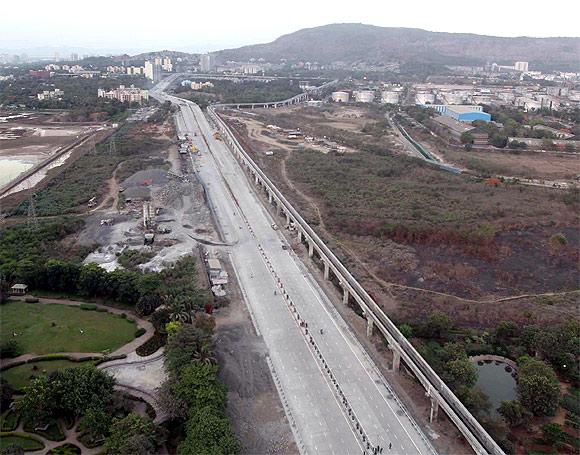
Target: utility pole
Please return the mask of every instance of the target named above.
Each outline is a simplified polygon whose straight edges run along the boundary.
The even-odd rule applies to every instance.
[[[31,193],[29,197],[28,203],[27,224],[29,230],[36,230],[38,227],[38,222],[35,205],[35,201],[36,193]]]
[[[89,149],[88,154],[91,155],[95,155],[96,153],[96,147],[95,143],[94,136],[93,134],[90,135],[89,144]]]
[[[109,155],[114,156],[115,156],[117,152],[116,150],[116,146],[115,137],[116,136],[112,135],[109,141]]]

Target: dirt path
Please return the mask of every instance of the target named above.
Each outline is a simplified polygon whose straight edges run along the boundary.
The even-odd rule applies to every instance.
[[[117,172],[124,163],[126,161],[121,161],[116,167],[111,178],[107,182],[108,191],[104,196],[102,202],[96,207],[89,211],[92,213],[101,210],[104,208],[110,208],[114,209],[118,205],[119,191],[120,187],[117,181]],[[111,199],[113,200],[113,204],[108,204]]]

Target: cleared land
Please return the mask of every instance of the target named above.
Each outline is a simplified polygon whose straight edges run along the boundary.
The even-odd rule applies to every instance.
[[[417,160],[395,155],[389,151],[388,145],[378,146],[376,134],[368,147],[361,131],[348,145],[361,140],[360,152],[355,154],[319,153],[300,146],[280,147],[280,153],[268,157],[262,152],[265,142],[256,134],[248,135],[247,119],[237,115],[234,125],[240,137],[257,161],[327,240],[341,251],[344,258],[384,307],[397,319],[421,321],[436,307],[450,314],[463,326],[490,327],[509,317],[528,323],[561,321],[575,314],[578,297],[574,294],[554,297],[532,297],[502,302],[499,298],[523,294],[557,293],[576,289],[578,272],[578,198],[574,193],[513,185],[504,185],[467,176],[457,176],[434,169]],[[320,135],[329,128],[324,125],[318,130],[318,123],[327,124],[330,114],[324,110],[295,109],[255,110],[264,125],[272,123],[285,128],[300,128],[309,134]],[[364,123],[357,117],[339,120],[359,124]],[[284,137],[280,134],[276,140],[285,146]],[[266,147],[273,148],[270,136]],[[342,135],[331,139],[341,141]]]
[[[30,381],[35,378],[42,376],[46,376],[55,371],[87,365],[87,362],[77,362],[66,360],[46,360],[48,361],[43,361],[25,364],[10,368],[1,372],[3,379],[7,380],[12,387],[18,390],[22,390],[25,386],[29,385]]]
[[[13,337],[23,349],[23,353],[46,354],[64,352],[89,352],[96,353],[108,350],[114,350],[133,340],[136,329],[136,325],[124,318],[104,312],[86,311],[76,307],[54,304],[30,304],[22,302],[10,302],[3,306],[0,315],[0,332],[6,338]]]

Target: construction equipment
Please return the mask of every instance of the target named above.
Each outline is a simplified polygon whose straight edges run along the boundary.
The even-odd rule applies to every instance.
[[[214,139],[218,140],[222,140],[220,135],[217,131],[213,133],[213,135]]]

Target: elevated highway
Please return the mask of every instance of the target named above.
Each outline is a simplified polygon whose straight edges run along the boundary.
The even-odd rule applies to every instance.
[[[256,186],[267,195],[269,202],[275,206],[278,213],[285,216],[288,225],[296,225],[298,238],[307,245],[309,257],[317,255],[323,264],[325,278],[329,280],[331,272],[339,281],[343,293],[343,303],[356,302],[367,321],[367,333],[370,337],[376,327],[385,338],[393,354],[393,368],[398,371],[401,359],[422,385],[431,401],[431,419],[435,418],[440,407],[460,431],[477,454],[487,454],[502,455],[503,451],[493,439],[402,334],[395,325],[341,262],[246,152],[240,144],[229,127],[217,113],[218,106],[210,106],[208,112],[228,146],[239,162],[250,174]]]
[[[374,455],[382,448],[384,453],[403,455],[419,454],[430,455],[435,452],[429,440],[396,395],[327,296],[306,267],[288,246],[280,231],[271,227],[275,221],[262,204],[255,189],[240,165],[223,141],[213,138],[214,130],[201,110],[193,103],[167,95],[160,91],[167,85],[163,83],[150,95],[162,101],[171,101],[179,107],[180,113],[175,119],[179,134],[189,133],[201,153],[195,160],[196,173],[207,189],[208,203],[212,208],[226,246],[219,246],[220,254],[231,262],[258,335],[262,337],[267,348],[266,358],[301,453]]]

